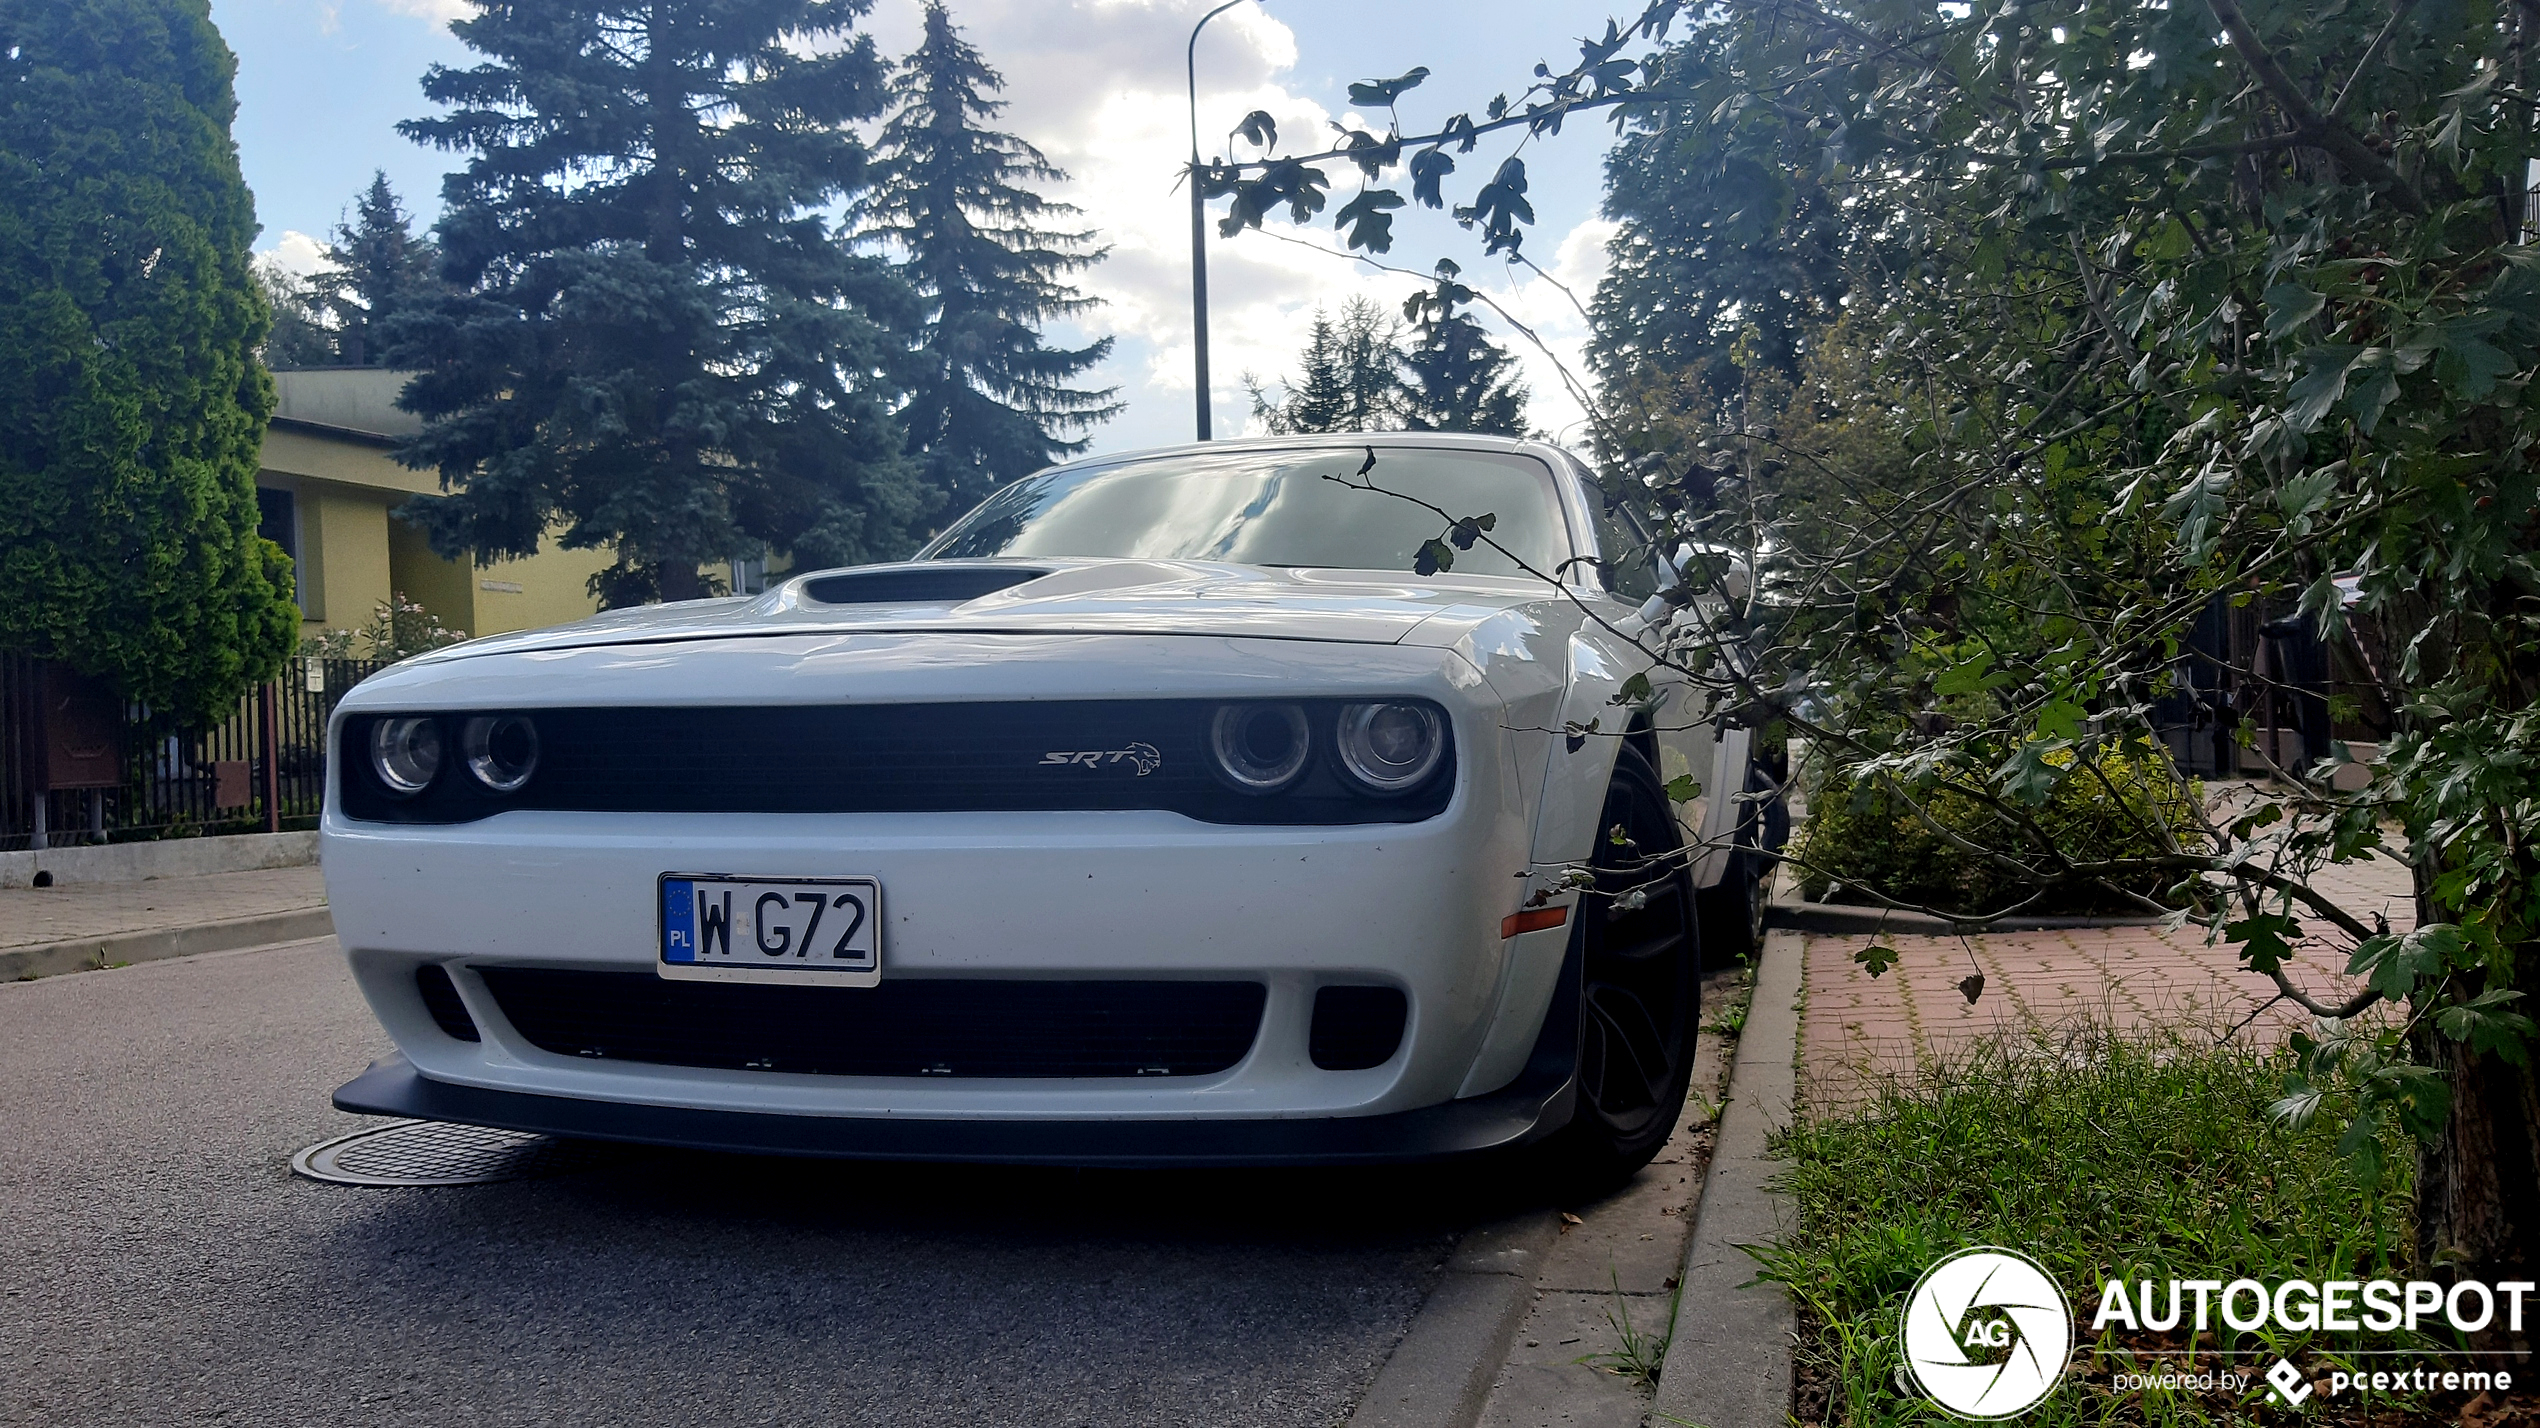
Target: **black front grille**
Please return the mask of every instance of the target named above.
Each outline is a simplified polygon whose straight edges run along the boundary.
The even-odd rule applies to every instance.
[[[348,717],[341,729],[343,812],[357,820],[454,824],[517,808],[631,813],[1165,810],[1224,824],[1337,824],[1417,821],[1444,811],[1456,780],[1452,747],[1422,786],[1395,798],[1369,796],[1343,780],[1332,750],[1337,701],[1304,701],[1314,754],[1293,786],[1268,797],[1237,791],[1219,780],[1208,746],[1209,722],[1221,704],[1196,700],[1074,700],[1038,702],[870,705],[571,708],[522,710],[537,728],[538,763],[526,786],[506,796],[485,789],[460,766],[465,715],[439,715],[444,765],[433,784],[414,798],[392,798],[371,770],[369,733],[381,715]]]
[[[514,1027],[531,1043],[553,1053],[671,1065],[833,1075],[1004,1078],[1195,1076],[1222,1072],[1246,1056],[1259,1029],[1267,988],[1248,981],[1039,981],[900,979],[867,989],[671,981],[650,974],[482,966],[477,971]]]

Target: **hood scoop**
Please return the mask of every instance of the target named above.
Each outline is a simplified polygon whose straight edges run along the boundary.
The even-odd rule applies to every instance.
[[[970,566],[947,564],[938,567],[908,566],[852,572],[809,580],[801,588],[806,599],[824,605],[963,603],[1053,574],[1049,569],[993,565]]]

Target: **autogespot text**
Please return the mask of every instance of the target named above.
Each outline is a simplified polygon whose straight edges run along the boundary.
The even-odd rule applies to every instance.
[[[2271,1286],[2256,1280],[2168,1280],[2161,1295],[2162,1281],[2106,1281],[2092,1328],[2166,1331],[2179,1328],[2192,1312],[2192,1331],[2208,1330],[2214,1316],[2234,1331],[2251,1332],[2270,1326],[2289,1332],[2415,1331],[2436,1317],[2455,1331],[2468,1334],[2485,1330],[2502,1315],[2506,1331],[2523,1329],[2525,1300],[2539,1285],[2529,1281],[2484,1282],[2465,1280],[2449,1285],[2420,1280],[2287,1280]]]

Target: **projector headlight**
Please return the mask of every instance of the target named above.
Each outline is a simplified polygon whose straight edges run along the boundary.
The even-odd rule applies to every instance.
[[[375,775],[388,793],[401,798],[414,796],[428,787],[439,774],[443,761],[443,744],[438,721],[429,717],[392,717],[378,720],[371,727],[370,758]]]
[[[515,793],[529,781],[537,766],[540,742],[531,719],[518,715],[472,717],[465,726],[462,741],[469,771],[479,783],[495,793]]]
[[[1210,749],[1220,778],[1241,791],[1254,794],[1275,793],[1293,783],[1304,770],[1310,751],[1309,725],[1303,708],[1293,703],[1226,705],[1215,711],[1210,728]]]
[[[1444,724],[1437,712],[1427,705],[1405,702],[1346,704],[1339,712],[1336,741],[1341,763],[1352,779],[1372,794],[1393,795],[1409,791],[1424,782],[1438,767],[1444,754]]]

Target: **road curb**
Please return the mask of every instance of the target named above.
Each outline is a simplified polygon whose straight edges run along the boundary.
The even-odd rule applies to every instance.
[[[1560,1232],[1558,1212],[1546,1209],[1524,1213],[1468,1232],[1450,1258],[1443,1274],[1350,1418],[1347,1428],[1467,1428],[1477,1421],[1531,1303],[1540,1263]]]
[[[1680,1282],[1683,1306],[1663,1364],[1650,1421],[1658,1425],[1696,1425],[1700,1428],[1783,1428],[1788,1421],[1796,1318],[1790,1299],[1779,1284],[1751,1284],[1757,1265],[1741,1246],[1768,1244],[1790,1230],[1795,1216],[1787,1197],[1768,1188],[1777,1167],[1766,1158],[1769,1136],[1787,1121],[1794,1105],[1804,939],[1795,931],[1777,928],[1766,937]]]
[[[118,883],[312,865],[318,862],[317,833],[305,832],[180,838],[102,845],[69,845],[43,850],[0,853],[0,889],[32,888],[37,873],[50,873],[55,884]]]
[[[147,931],[72,939],[0,951],[0,982],[28,980],[58,974],[327,936],[335,932],[329,908],[321,906]]]

